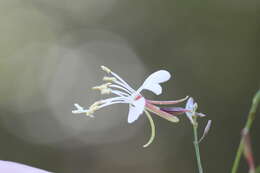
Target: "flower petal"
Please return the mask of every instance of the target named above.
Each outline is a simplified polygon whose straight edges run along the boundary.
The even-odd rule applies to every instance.
[[[186,106],[185,108],[189,110],[193,110],[194,104],[194,100],[191,96],[187,101]]]
[[[189,118],[192,124],[194,123],[193,118],[194,115],[195,117],[196,110],[198,106],[197,103],[195,103],[193,98],[191,97],[190,97],[187,102],[186,105],[185,109],[190,110],[189,112],[186,112],[187,117]]]
[[[143,113],[145,104],[145,99],[143,97],[139,98],[140,99],[134,101],[132,106],[130,103],[129,110],[128,119],[128,123],[132,123],[137,120],[142,113]]]
[[[144,89],[149,90],[153,92],[157,95],[160,95],[162,93],[162,89],[160,85],[160,83],[161,83],[165,82],[169,80],[171,76],[169,72],[165,70],[160,70],[158,71],[153,73],[145,80],[143,84],[137,91],[137,93],[139,93]]]
[[[171,122],[179,122],[179,119],[175,116],[167,112],[160,110],[160,108],[147,102],[146,101],[146,105],[145,105],[147,110],[149,110],[149,111],[154,113],[159,116]]]
[[[8,173],[51,173],[47,171],[46,171],[36,168],[22,164],[14,162],[8,161],[6,161],[0,160],[0,168],[1,172]]]

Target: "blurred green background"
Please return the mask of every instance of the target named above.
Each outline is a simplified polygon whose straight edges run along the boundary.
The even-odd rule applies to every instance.
[[[229,172],[231,167],[240,136],[253,95],[260,86],[260,48],[259,1],[227,0],[204,1],[183,0],[85,0],[0,0],[0,111],[0,139],[0,159],[16,161],[58,173],[74,173],[89,172],[94,173],[109,172],[148,172],[152,173],[197,172],[197,167],[192,142],[192,129],[186,117],[181,118],[181,123],[173,124],[154,116],[157,129],[157,134],[154,142],[149,148],[143,149],[142,145],[149,139],[150,128],[145,115],[133,124],[127,124],[128,105],[116,105],[96,113],[96,119],[91,119],[83,116],[70,114],[75,101],[86,107],[100,97],[98,93],[91,91],[91,87],[100,84],[103,74],[99,68],[100,65],[106,65],[119,74],[135,88],[139,87],[149,74],[160,69],[165,69],[171,72],[173,76],[171,80],[163,85],[164,93],[156,99],[177,99],[187,95],[193,96],[199,103],[200,111],[207,114],[209,119],[213,120],[212,128],[208,136],[201,144],[201,153],[205,172]],[[256,162],[260,164],[260,155],[259,120],[258,117],[252,130],[252,142]],[[201,133],[206,121],[201,119]],[[242,173],[247,167],[243,159]],[[153,94],[148,97],[154,98]]]

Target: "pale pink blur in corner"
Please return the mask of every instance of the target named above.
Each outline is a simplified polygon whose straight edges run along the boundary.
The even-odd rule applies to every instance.
[[[0,172],[5,173],[51,173],[47,171],[46,171],[36,168],[32,167],[22,164],[9,161],[4,161],[0,160]]]

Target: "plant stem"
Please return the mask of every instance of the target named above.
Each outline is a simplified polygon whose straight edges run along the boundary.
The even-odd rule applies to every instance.
[[[256,169],[255,173],[260,173],[260,167],[259,165]]]
[[[257,108],[258,105],[260,101],[260,90],[258,90],[258,91],[255,95],[253,99],[251,107],[249,112],[247,121],[244,127],[244,129],[248,134],[250,130],[254,121]],[[244,150],[244,140],[243,136],[242,136],[236,155],[231,172],[232,173],[236,173],[238,169],[241,156]]]
[[[195,150],[197,162],[199,173],[203,173],[203,171],[200,155],[199,144],[197,131],[198,125],[196,122],[195,124],[193,124],[194,140],[194,142],[193,142]]]

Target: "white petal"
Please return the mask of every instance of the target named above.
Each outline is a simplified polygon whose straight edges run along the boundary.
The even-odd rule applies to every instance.
[[[36,168],[22,164],[14,162],[8,161],[6,161],[0,160],[0,168],[1,172],[8,173],[51,173],[37,168]]]
[[[190,112],[186,112],[186,114],[192,123],[193,123],[192,116],[193,116],[195,112],[194,111],[194,100],[191,96],[187,101],[185,108],[186,109],[192,111]]]
[[[146,89],[151,91],[157,95],[160,95],[162,92],[162,87],[158,84],[154,84],[152,85],[148,85],[144,88],[142,89]]]
[[[144,89],[145,89],[149,90],[153,92],[157,95],[160,95],[162,93],[162,89],[160,85],[160,83],[161,83],[165,82],[169,80],[171,76],[169,72],[165,70],[159,70],[159,71],[152,73],[144,82],[142,86],[138,89],[137,93],[139,93]]]
[[[139,118],[139,116],[143,113],[145,104],[145,100],[143,97],[133,102],[133,103],[134,104],[129,106],[128,123],[132,123]]]

